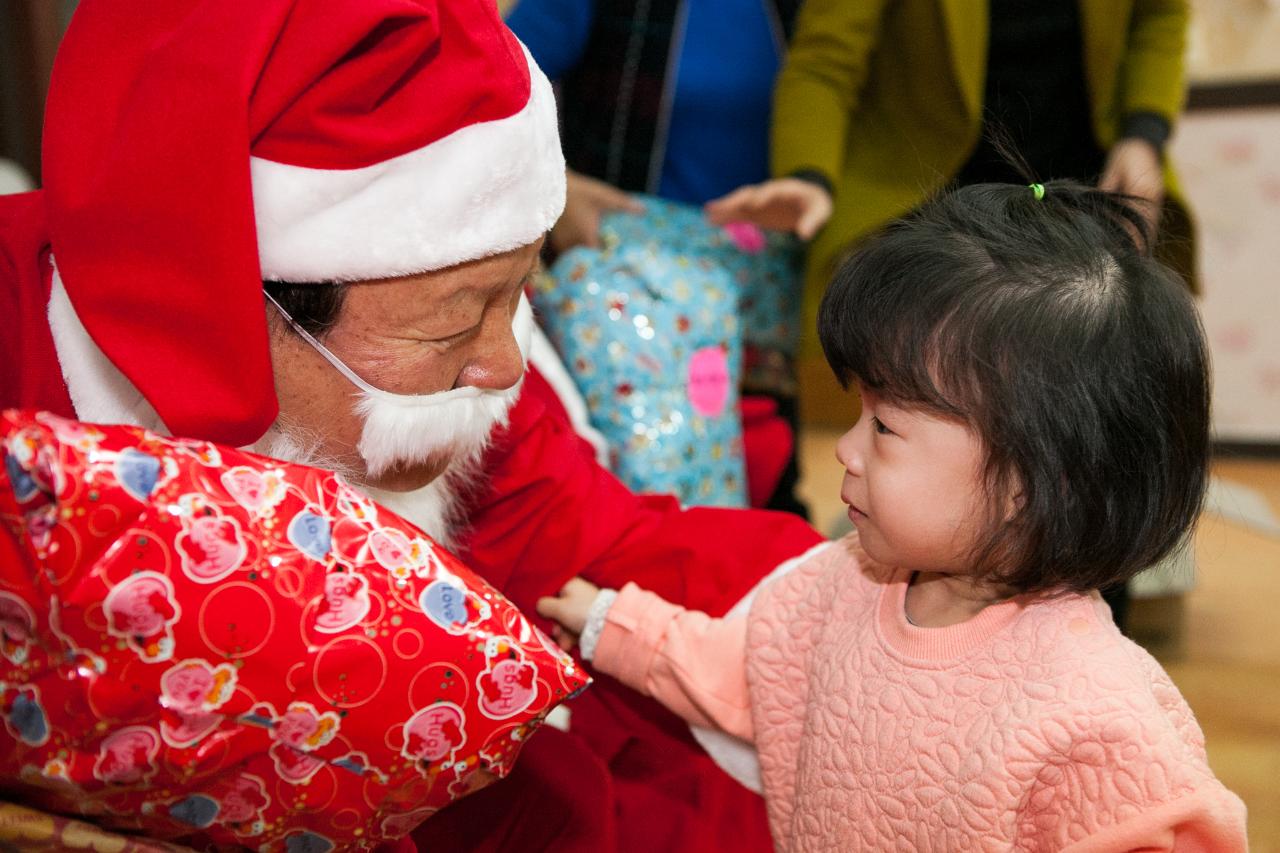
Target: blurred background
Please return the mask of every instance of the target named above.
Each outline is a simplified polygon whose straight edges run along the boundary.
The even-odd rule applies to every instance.
[[[1193,0],[1185,37],[1186,105],[1164,152],[1178,174],[1195,224],[1202,311],[1214,358],[1216,460],[1209,504],[1191,553],[1132,585],[1126,629],[1163,662],[1205,729],[1211,764],[1223,782],[1248,803],[1253,850],[1280,851],[1280,636],[1275,617],[1280,593],[1280,0]],[[752,340],[752,312],[797,312],[804,275],[775,237],[733,233],[734,244],[770,266],[770,288],[783,290],[781,303],[743,304],[746,341],[731,319],[714,326],[707,343],[743,360],[741,364],[700,363],[712,385],[726,368],[742,390],[741,422],[712,445],[705,469],[694,464],[702,451],[688,448],[670,483],[633,483],[680,491],[680,476],[696,469],[702,480],[680,496],[689,502],[751,502],[806,513],[817,527],[835,536],[845,512],[838,498],[841,470],[834,460],[834,440],[854,420],[857,402],[841,392],[812,346],[793,340]],[[645,98],[646,76],[626,78],[625,69],[658,62],[653,74],[676,70],[674,49],[655,59],[642,51],[592,53],[592,28],[611,23],[581,15],[587,0],[522,0],[499,5],[559,87],[570,166],[591,161],[592,119],[605,115],[614,131],[627,117],[608,102],[619,78],[632,80],[626,97]],[[39,187],[42,110],[54,54],[77,0],[0,0],[0,194]],[[729,188],[680,174],[670,151],[599,157],[599,179],[677,203],[700,204]],[[773,76],[783,61],[796,4],[776,3],[781,15],[762,21],[762,44],[777,44],[753,58],[731,43],[745,33],[721,28],[728,63],[742,63],[766,123]],[[659,441],[612,440],[610,427],[641,435],[630,415],[602,414],[611,401],[582,383],[594,425],[606,433],[607,459],[621,476],[636,459],[652,472]],[[748,470],[753,458],[767,457],[765,493],[746,495],[742,474],[724,474],[717,465],[726,459],[742,468],[743,442]],[[721,181],[764,180],[766,150],[727,153],[726,158],[746,165]],[[664,92],[647,94],[662,111],[657,122],[689,123],[689,110],[671,109]],[[678,32],[692,35],[698,3],[676,4]],[[694,397],[688,424],[698,423],[725,400]],[[573,373],[575,363],[564,347],[594,341],[588,329],[556,337]],[[590,183],[599,211],[615,210],[627,202]],[[662,178],[627,179],[630,157],[641,174],[661,161],[671,165]],[[663,340],[663,306],[654,306],[648,337],[638,328],[641,341]],[[699,129],[672,126],[659,131],[696,148]],[[594,62],[609,84],[585,84],[573,69]],[[609,226],[589,239],[625,240],[623,230]],[[556,250],[567,255],[585,238],[569,234]],[[751,470],[745,471],[747,491],[761,492]],[[669,321],[687,324],[692,314],[675,312]],[[554,277],[544,285],[544,298],[556,292]],[[716,341],[733,336],[734,348]]]

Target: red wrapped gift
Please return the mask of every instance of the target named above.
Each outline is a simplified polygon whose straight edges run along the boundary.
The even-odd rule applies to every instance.
[[[83,815],[106,827],[144,831],[150,837],[300,851],[367,849],[403,836],[440,808],[510,771],[521,746],[552,708],[586,687],[588,677],[505,598],[416,528],[368,500],[333,474],[203,442],[168,438],[136,428],[86,425],[47,414],[4,413],[0,483],[0,707],[8,742],[0,758],[0,772],[21,800],[48,810]]]

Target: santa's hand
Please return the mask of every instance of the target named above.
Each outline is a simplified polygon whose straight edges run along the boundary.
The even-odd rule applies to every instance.
[[[712,224],[722,225],[738,221],[745,221],[769,230],[793,232],[802,240],[810,240],[825,225],[833,211],[833,201],[826,189],[811,181],[788,177],[742,187],[705,205],[704,210]]]
[[[566,639],[570,640],[568,648],[572,645],[585,626],[591,606],[600,590],[594,585],[580,578],[572,578],[562,589],[558,597],[543,597],[536,602],[536,609],[539,615],[553,620],[559,624],[561,630],[556,632],[556,637],[564,648]]]
[[[567,187],[565,209],[549,235],[549,241],[555,253],[561,253],[579,245],[591,248],[599,248],[599,229],[602,216],[608,212],[621,211],[638,214],[644,212],[644,206],[631,195],[604,182],[567,169],[566,174]]]

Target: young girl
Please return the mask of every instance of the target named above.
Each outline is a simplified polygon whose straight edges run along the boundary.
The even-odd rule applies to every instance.
[[[715,619],[674,606],[630,584],[617,594],[576,580],[537,606],[598,668],[655,697],[696,725],[712,725],[755,744],[773,833],[778,850],[1245,850],[1244,805],[1212,776],[1194,716],[1157,662],[1119,633],[1095,589],[1126,580],[1182,544],[1202,504],[1208,451],[1209,398],[1205,344],[1193,304],[1182,284],[1148,254],[1142,216],[1114,197],[1073,183],[1042,185],[974,185],[941,197],[862,248],[843,266],[825,297],[818,326],[824,350],[836,374],[862,394],[862,417],[837,443],[837,456],[846,471],[841,496],[857,532],[812,552],[758,594],[746,618]]]

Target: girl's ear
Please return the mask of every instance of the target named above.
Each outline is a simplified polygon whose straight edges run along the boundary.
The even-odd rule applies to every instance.
[[[1009,524],[1025,509],[1026,499],[1022,479],[1015,470],[995,476],[993,488],[992,518],[1002,524]]]
[[[1015,486],[1010,488],[1004,499],[1002,520],[1006,523],[1013,521],[1023,510],[1026,504],[1025,495],[1020,483]]]

